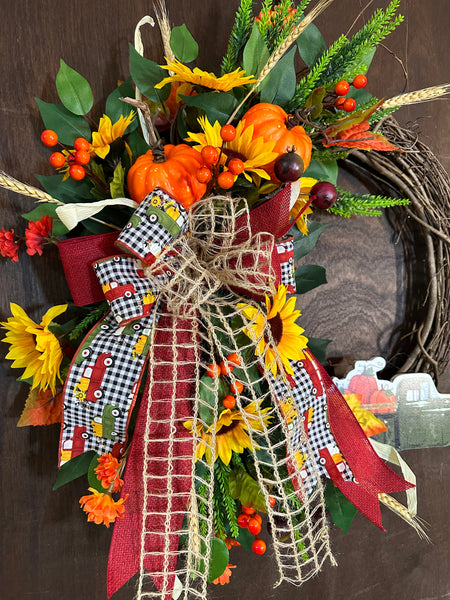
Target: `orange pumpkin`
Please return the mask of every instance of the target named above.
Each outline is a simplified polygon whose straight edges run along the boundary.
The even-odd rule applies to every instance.
[[[197,201],[202,198],[206,190],[206,184],[198,182],[197,173],[204,162],[199,152],[186,144],[171,145],[167,143],[164,147],[164,159],[160,163],[151,150],[138,158],[129,171],[127,179],[128,190],[132,199],[139,203],[155,188],[159,188],[172,196],[187,210]]]
[[[265,142],[275,141],[275,145],[273,151],[280,155],[295,147],[295,152],[302,158],[305,170],[308,166],[311,158],[312,144],[311,140],[302,126],[296,125],[291,127],[288,120],[290,116],[279,106],[268,103],[259,103],[248,110],[241,119],[245,122],[245,128],[254,125],[253,138],[262,137]],[[271,177],[272,181],[278,182],[273,170],[275,160],[263,167]]]

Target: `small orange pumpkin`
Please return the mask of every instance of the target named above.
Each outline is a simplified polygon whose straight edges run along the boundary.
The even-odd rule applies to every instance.
[[[302,126],[298,125],[290,127],[288,120],[290,116],[279,106],[268,103],[259,103],[250,108],[241,119],[246,122],[244,128],[254,125],[253,138],[262,137],[265,142],[275,141],[275,145],[273,151],[280,155],[295,147],[295,152],[302,158],[305,170],[308,166],[311,158],[312,144],[311,140]],[[275,160],[262,168],[270,175],[272,181],[278,182],[273,170]]]
[[[187,210],[197,201],[202,198],[206,190],[206,184],[200,183],[197,178],[197,172],[204,162],[199,151],[185,144],[172,145],[167,143],[164,147],[164,158],[160,163],[151,150],[140,156],[130,169],[127,178],[128,191],[132,199],[139,203],[155,188],[159,188],[172,196]]]

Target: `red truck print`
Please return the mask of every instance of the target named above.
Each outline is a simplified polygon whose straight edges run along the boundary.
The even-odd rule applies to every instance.
[[[136,290],[133,284],[127,284],[121,285],[116,281],[112,281],[104,285],[102,285],[102,289],[104,293],[105,297],[108,302],[124,297],[129,298],[136,294]]]
[[[75,425],[72,438],[67,439],[62,443],[61,452],[61,463],[67,462],[71,459],[83,453],[85,449],[85,444],[87,439],[89,438],[89,434],[87,432],[86,427]]]
[[[103,392],[101,389],[102,382],[107,369],[109,367],[113,364],[113,360],[111,357],[111,353],[101,353],[97,358],[95,364],[92,366],[85,366],[81,379],[75,384],[74,391],[75,397],[81,402],[85,401],[94,403],[103,396]]]

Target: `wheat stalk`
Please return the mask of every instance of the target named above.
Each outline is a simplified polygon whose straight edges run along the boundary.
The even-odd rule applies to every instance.
[[[379,500],[387,507],[394,512],[410,525],[413,527],[420,537],[428,541],[430,541],[429,537],[423,528],[419,521],[418,517],[414,517],[408,510],[407,508],[390,495],[381,492],[378,496]]]
[[[331,4],[335,1],[333,0],[321,0],[289,34],[286,38],[272,54],[261,71],[256,81],[252,86],[247,94],[229,118],[227,122],[230,123],[239,111],[242,106],[258,86],[267,76],[295,41],[314,20],[318,16]]]
[[[450,84],[441,84],[443,85],[434,86],[399,95],[389,99],[384,102],[380,108],[385,109],[395,108],[407,105],[424,102],[436,99],[446,94],[450,93]]]
[[[169,22],[168,14],[166,6],[163,0],[157,0],[153,5],[155,14],[158,24],[160,31],[163,44],[164,52],[167,62],[171,62],[176,58],[171,48],[170,44],[171,28]]]

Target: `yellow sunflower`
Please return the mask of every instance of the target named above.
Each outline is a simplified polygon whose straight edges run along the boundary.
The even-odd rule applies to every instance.
[[[290,211],[290,217],[295,219],[304,206],[309,200],[309,193],[311,189],[317,181],[316,179],[308,177],[302,177],[300,180],[300,193],[294,205]],[[308,235],[307,219],[307,215],[312,214],[312,210],[309,205],[308,207],[299,218],[296,222],[297,227],[304,235]]]
[[[173,72],[174,74],[165,78],[154,87],[160,89],[170,82],[179,82],[190,83],[194,85],[199,85],[210,89],[227,92],[234,88],[256,82],[256,80],[252,75],[247,76],[244,70],[239,68],[232,72],[217,78],[213,73],[204,71],[196,67],[192,70],[188,67],[176,59],[172,61],[168,61],[167,65],[163,65],[162,68]]]
[[[260,356],[265,356],[265,367],[267,371],[271,371],[274,377],[282,365],[287,374],[294,375],[289,360],[297,361],[304,357],[302,350],[306,348],[308,339],[301,334],[305,331],[294,322],[301,315],[300,311],[295,309],[295,297],[293,296],[286,300],[286,288],[283,284],[279,286],[271,301],[266,294],[266,316],[256,307],[240,303],[238,306],[249,323],[245,330],[246,335],[256,344],[255,355]]]
[[[260,405],[262,401],[253,401],[241,410],[243,411],[226,409],[222,411],[215,425],[215,461],[219,457],[226,466],[230,463],[232,452],[241,453],[246,449],[251,449],[255,447],[252,443],[248,433],[249,428],[254,432],[262,431],[269,424],[271,417],[267,413],[272,410],[268,408],[261,410]],[[201,422],[196,423],[196,433],[200,439],[196,449],[196,460],[206,455],[206,460],[209,464],[212,459],[212,428],[205,429]],[[193,420],[184,422],[184,427],[194,433]]]
[[[117,122],[112,124],[111,120],[107,115],[103,115],[99,122],[98,132],[92,132],[92,142],[89,151],[91,155],[95,154],[103,159],[106,157],[110,150],[110,145],[117,139],[123,136],[125,131],[133,120],[135,115],[133,110],[126,118],[122,114]]]
[[[253,181],[258,187],[262,179],[271,179],[267,172],[260,166],[272,162],[279,154],[272,152],[275,142],[266,142],[260,137],[252,140],[254,125],[244,128],[244,122],[242,121],[237,124],[235,138],[231,141],[225,143],[220,162],[224,165],[229,157],[234,157],[239,158],[243,161],[244,167],[243,173],[248,181]],[[212,126],[206,117],[200,117],[198,121],[204,133],[196,133],[188,132],[189,137],[185,140],[195,144],[194,148],[200,151],[204,146],[209,145],[216,147],[221,147],[223,142],[220,135],[221,125],[217,120]]]
[[[10,349],[6,358],[13,360],[12,368],[25,368],[22,379],[32,378],[32,389],[37,387],[42,390],[46,390],[49,386],[54,394],[56,387],[56,377],[60,380],[59,371],[63,356],[59,341],[49,329],[51,321],[66,310],[67,305],[60,305],[53,307],[46,312],[39,325],[29,318],[23,309],[16,304],[11,303],[11,311],[13,315],[7,322],[0,323],[1,327],[8,331],[3,341],[10,344]]]

